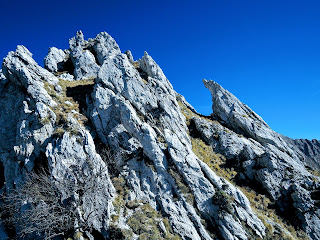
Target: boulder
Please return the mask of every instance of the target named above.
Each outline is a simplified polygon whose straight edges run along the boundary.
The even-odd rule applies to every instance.
[[[130,63],[133,63],[134,61],[132,54],[130,50],[128,50],[124,53],[126,54],[128,59]]]
[[[44,67],[51,72],[57,72],[59,69],[59,63],[61,63],[65,62],[68,57],[68,55],[62,50],[55,47],[50,47],[47,55],[44,59]]]

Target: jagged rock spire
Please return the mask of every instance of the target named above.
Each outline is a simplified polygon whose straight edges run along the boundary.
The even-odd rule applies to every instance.
[[[64,232],[89,230],[84,234],[92,238],[90,230],[94,229],[106,238],[111,236],[113,229],[129,238],[135,239],[139,237],[160,238],[203,239],[210,240],[217,237],[228,240],[244,240],[254,238],[264,238],[269,231],[253,210],[248,199],[232,179],[227,179],[216,174],[218,153],[238,171],[237,179],[268,194],[282,212],[291,211],[298,220],[311,239],[320,239],[318,199],[319,178],[307,171],[301,160],[302,153],[296,154],[289,142],[273,131],[258,115],[217,83],[204,80],[204,84],[212,92],[213,114],[210,118],[200,115],[182,97],[177,94],[159,66],[147,52],[135,63],[130,50],[123,54],[114,39],[106,32],[99,33],[94,39],[85,40],[80,30],[70,41],[70,50],[50,49],[45,59],[45,66],[49,71],[42,68],[32,59],[32,55],[24,46],[19,46],[15,52],[10,52],[4,60],[0,77],[0,136],[0,159],[3,166],[5,178],[4,190],[9,191],[22,185],[29,173],[45,164],[53,181],[63,181],[72,186],[84,186],[94,175],[98,188],[80,191],[57,185],[62,204],[72,203],[75,211],[73,228]],[[121,159],[104,162],[102,149],[107,148],[123,155]],[[212,159],[205,161],[204,156],[195,154],[197,140],[203,144],[201,149],[211,149]],[[137,226],[135,216],[147,211],[147,221]],[[154,224],[147,227],[143,230],[144,224]],[[73,79],[82,81],[70,83]]]

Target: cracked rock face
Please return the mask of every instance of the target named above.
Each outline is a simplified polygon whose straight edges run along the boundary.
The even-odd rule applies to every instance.
[[[223,152],[226,157],[231,160],[236,160],[236,165],[241,168],[248,182],[253,182],[257,183],[267,191],[274,199],[278,205],[281,211],[286,212],[290,206],[295,214],[302,223],[301,224],[311,238],[316,239],[320,239],[320,218],[316,194],[319,188],[319,178],[307,171],[304,164],[304,158],[310,159],[310,148],[303,151],[296,149],[299,144],[307,141],[292,140],[285,138],[271,130],[266,123],[247,106],[234,97],[234,96],[215,82],[203,80],[205,85],[212,93],[213,105],[213,117],[223,121],[224,127],[219,124],[213,123],[199,119],[193,119],[195,127],[209,144],[218,152]],[[242,133],[247,137],[240,136],[236,133]]]
[[[58,64],[65,61],[67,57],[67,54],[62,50],[55,47],[53,47],[49,49],[48,54],[44,59],[44,67],[51,72],[57,72],[59,69]]]
[[[16,52],[10,52],[3,62],[1,75],[0,90],[2,107],[0,111],[1,132],[0,143],[0,157],[4,170],[5,183],[2,190],[8,192],[19,187],[26,179],[28,173],[42,167],[48,166],[50,177],[54,179],[64,179],[66,187],[68,181],[76,186],[88,180],[103,168],[103,172],[95,179],[100,187],[93,192],[87,191],[81,197],[81,206],[76,207],[81,209],[79,219],[85,219],[88,226],[98,230],[107,229],[107,224],[112,206],[111,200],[114,196],[114,189],[109,177],[107,167],[95,150],[95,146],[90,133],[73,118],[70,114],[66,120],[68,127],[60,137],[56,135],[57,130],[62,128],[58,125],[56,109],[58,105],[57,99],[53,99],[52,95],[48,93],[48,89],[55,91],[54,96],[61,95],[61,87],[58,79],[53,74],[42,68],[32,59],[32,55],[24,46],[18,46]],[[59,186],[63,198],[73,198],[80,194]],[[70,136],[76,132],[77,136]]]
[[[221,236],[225,239],[247,239],[248,235],[241,222],[248,224],[258,236],[264,236],[265,228],[262,223],[252,211],[246,197],[238,190],[215,175],[213,171],[198,159],[192,151],[191,143],[188,135],[184,117],[181,112],[171,85],[168,81],[160,68],[146,52],[139,62],[141,68],[148,76],[146,84],[141,78],[138,71],[131,64],[126,55],[120,54],[110,59],[105,60],[98,75],[97,81],[92,96],[91,119],[102,141],[117,151],[123,150],[134,156],[142,151],[143,156],[153,162],[156,171],[144,171],[144,175],[139,174],[139,169],[131,169],[128,177],[133,189],[131,197],[147,201],[153,206],[159,206],[169,217],[175,230],[182,238],[201,239],[211,239],[200,219],[206,219],[216,226],[220,231]],[[193,194],[199,214],[181,195],[179,201],[173,201],[173,195],[179,195],[179,189],[175,186],[173,177],[169,172],[169,164],[175,166]],[[217,191],[226,191],[226,195],[233,199],[231,213],[219,214],[219,209],[213,199]],[[147,187],[136,183],[151,181],[155,186]],[[241,216],[236,215],[234,211],[240,212]],[[163,137],[164,142],[159,141]],[[126,141],[118,141],[123,138]]]
[[[139,61],[134,61],[131,52],[121,53],[119,46],[109,34],[102,32],[92,39],[86,40],[80,30],[69,42],[70,48],[65,50],[50,48],[45,60],[45,70],[32,59],[32,55],[24,46],[18,46],[16,52],[10,52],[4,60],[0,74],[0,123],[2,127],[0,137],[0,158],[3,168],[5,181],[1,185],[3,194],[23,185],[29,173],[45,166],[51,179],[56,184],[63,203],[72,202],[76,216],[73,232],[79,231],[91,240],[99,233],[100,238],[111,238],[115,235],[131,239],[147,238],[160,239],[218,239],[236,240],[261,239],[267,236],[266,223],[260,219],[252,208],[249,200],[236,184],[218,175],[212,167],[195,154],[192,134],[229,160],[238,171],[238,179],[249,185],[255,183],[274,200],[281,212],[290,211],[300,220],[299,224],[311,239],[320,239],[318,200],[319,179],[305,169],[304,164],[312,161],[317,154],[314,146],[303,150],[301,145],[274,132],[257,114],[214,81],[204,81],[206,87],[211,91],[213,99],[213,120],[200,115],[181,95],[177,94],[161,69],[146,51]],[[121,153],[121,158],[106,161],[102,150],[107,148],[114,153]],[[143,207],[150,206],[145,218],[152,217],[144,222],[137,217]],[[182,105],[196,116],[188,120],[182,111]],[[0,236],[8,236],[6,227],[0,220]],[[151,228],[152,218],[158,221],[155,227]],[[155,218],[153,212],[158,212]],[[141,230],[146,225],[147,230]]]

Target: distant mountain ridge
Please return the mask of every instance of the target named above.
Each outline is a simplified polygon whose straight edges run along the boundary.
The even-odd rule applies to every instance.
[[[319,162],[320,156],[320,141],[316,139],[309,140],[307,139],[293,139],[283,136],[284,139],[288,141],[291,145],[296,147],[299,148],[294,150],[297,152],[300,150],[302,152],[302,156],[305,160],[306,165],[311,169],[315,170],[319,170],[320,168],[320,160]]]

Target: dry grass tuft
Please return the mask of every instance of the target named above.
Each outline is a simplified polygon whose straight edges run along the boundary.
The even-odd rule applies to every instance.
[[[167,218],[162,216],[161,213],[153,209],[149,204],[142,201],[134,200],[130,201],[128,198],[129,189],[123,177],[121,176],[112,178],[112,181],[118,195],[113,203],[115,210],[115,214],[111,215],[110,227],[113,232],[118,232],[118,235],[125,237],[122,239],[131,239],[133,234],[129,230],[117,228],[120,215],[124,215],[127,224],[135,234],[139,235],[139,239],[163,239],[167,240],[172,239],[176,240],[181,239],[173,231],[171,227]],[[165,227],[166,231],[165,233],[160,227],[161,221]],[[135,211],[130,215],[127,213],[131,210]]]
[[[77,86],[90,85],[94,84],[94,78],[89,79],[72,81],[68,81],[60,79],[59,84],[62,89],[61,94],[55,91],[54,87],[46,82],[45,81],[44,86],[48,93],[56,102],[57,106],[50,108],[56,115],[56,123],[60,129],[66,129],[66,125],[68,116],[70,114],[76,119],[78,120],[80,124],[84,125],[88,120],[84,115],[80,114],[79,103],[75,101],[72,97],[67,97],[67,88],[72,88]],[[42,122],[43,124],[48,123],[49,119],[44,119]]]
[[[266,196],[258,193],[248,187],[243,187],[239,186],[234,182],[234,178],[237,173],[233,168],[224,167],[226,162],[226,158],[221,154],[214,152],[212,147],[206,144],[205,142],[198,138],[193,138],[190,136],[194,153],[213,170],[214,170],[217,175],[226,179],[234,185],[236,186],[247,196],[254,211],[264,224],[266,227],[266,237],[264,238],[269,240],[274,239],[276,240],[285,239],[289,240],[294,239],[300,239],[307,240],[308,238],[304,231],[295,229],[294,227],[277,214],[277,213],[274,209],[270,208],[272,204],[271,200]],[[180,108],[186,119],[188,125],[190,124],[190,120],[194,117],[205,119],[207,121],[211,121],[215,123],[219,123],[203,117],[196,114],[189,109],[182,103],[178,101]],[[275,227],[271,224],[272,222],[276,224],[277,227]],[[225,132],[229,130],[225,128]],[[316,175],[317,173],[313,174]]]

